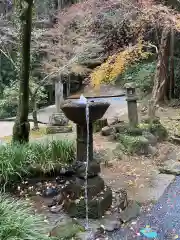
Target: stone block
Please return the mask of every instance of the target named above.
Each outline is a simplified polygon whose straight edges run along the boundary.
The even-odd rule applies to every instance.
[[[90,219],[97,219],[102,218],[107,210],[108,210],[112,203],[112,191],[108,188],[98,194],[93,198],[88,200],[88,215]],[[71,217],[78,218],[85,218],[86,216],[86,208],[85,199],[79,199],[78,201],[74,201],[70,202],[66,210]]]
[[[102,128],[101,133],[103,136],[109,136],[114,133],[114,128],[110,126],[106,126]]]
[[[81,178],[75,178],[74,180],[70,182],[67,186],[63,188],[63,191],[64,195],[69,195],[72,200],[75,200],[81,198],[85,193],[85,187],[84,189],[85,183],[85,179]],[[88,198],[92,199],[95,196],[104,189],[104,180],[99,176],[95,176],[97,177],[89,178],[88,181],[88,187],[87,185],[88,191]]]
[[[53,126],[66,126],[69,122],[69,121],[62,111],[59,113],[53,113],[51,117],[50,116],[50,120],[49,124]]]
[[[180,162],[175,160],[168,160],[164,162],[163,165],[164,166],[159,167],[159,171],[162,173],[177,175],[180,175]]]
[[[140,212],[140,207],[136,201],[130,200],[128,203],[128,205],[125,210],[120,213],[120,219],[123,220],[121,221],[125,223],[139,216]]]
[[[52,134],[61,133],[65,133],[72,132],[72,126],[66,125],[68,126],[54,126],[48,125],[50,126],[47,126],[46,130],[46,134]]]
[[[155,136],[151,133],[147,131],[143,131],[142,135],[149,141],[149,145],[150,144],[153,146],[157,144],[157,137]]]
[[[111,217],[107,218],[106,216],[106,218],[101,221],[103,222],[101,222],[105,231],[109,232],[113,232],[115,230],[119,229],[121,226],[121,222],[117,219],[112,219]]]
[[[93,131],[96,132],[100,132],[102,128],[108,125],[107,119],[105,118],[106,119],[101,118],[103,119],[96,120],[93,124]]]
[[[52,229],[50,233],[50,237],[55,237],[57,239],[71,239],[76,236],[76,234],[82,231],[84,231],[84,228],[79,225],[74,221],[70,219],[66,218],[68,219],[64,219],[62,222],[58,222],[56,226]]]
[[[88,177],[93,177],[97,176],[100,172],[100,164],[99,164],[95,161],[90,161],[88,165]],[[86,176],[86,164],[79,162],[80,165],[76,167],[76,175],[81,178],[85,178]]]

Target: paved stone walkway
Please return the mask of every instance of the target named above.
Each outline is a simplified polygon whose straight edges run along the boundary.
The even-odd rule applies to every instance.
[[[150,226],[158,234],[157,238],[152,238],[154,239],[163,240],[167,240],[180,239],[180,176],[177,176],[176,180],[169,187],[159,201],[153,208],[149,214],[140,217],[136,222],[132,222],[131,225],[116,232],[111,235],[109,239],[116,240],[130,240],[134,239],[139,240],[143,240],[150,239],[139,235],[140,229],[147,227],[146,225]]]
[[[108,109],[105,115],[111,123],[112,119],[116,116],[117,117],[122,115],[127,112],[127,104],[125,100],[125,97],[121,97],[121,99],[108,99],[108,100],[111,104],[111,105]],[[55,104],[45,108],[40,109],[38,112],[38,120],[42,122],[47,123],[49,122],[49,119],[52,114],[52,113],[56,112]],[[0,124],[0,137],[7,136],[11,135],[14,123],[14,122],[5,121],[1,121]],[[30,114],[29,113],[29,118],[32,119],[32,115]],[[31,121],[31,127],[33,127],[33,123]]]

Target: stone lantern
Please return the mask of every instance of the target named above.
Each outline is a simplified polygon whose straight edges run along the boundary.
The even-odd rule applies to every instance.
[[[126,93],[126,98],[128,110],[128,116],[129,122],[131,126],[136,127],[138,124],[138,119],[137,102],[138,98],[136,94],[136,85],[133,83],[127,83],[126,85],[125,83]]]

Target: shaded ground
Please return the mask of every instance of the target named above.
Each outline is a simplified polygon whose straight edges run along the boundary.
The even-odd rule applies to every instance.
[[[111,186],[114,191],[122,187],[126,188],[128,193],[129,198],[134,199],[143,204],[143,207],[147,208],[150,212],[149,203],[153,203],[159,199],[171,182],[173,182],[175,178],[173,175],[159,174],[158,166],[166,160],[173,157],[174,152],[179,152],[178,146],[168,142],[160,143],[155,147],[157,151],[155,155],[145,157],[141,156],[131,156],[125,155],[120,152],[120,154],[114,154],[114,151],[118,145],[118,143],[113,141],[107,137],[104,137],[99,134],[94,134],[94,147],[96,151],[103,152],[101,157],[102,165],[102,175],[107,184]],[[158,108],[157,114],[161,119],[161,121],[168,129],[171,133],[178,132],[179,120],[179,113],[177,109],[169,108]],[[35,194],[35,196],[31,197],[32,203],[37,211],[45,214],[45,215],[53,225],[58,220],[64,217],[62,212],[54,214],[49,212],[47,205],[51,199],[45,199]],[[126,102],[111,101],[111,107],[106,114],[109,121],[110,122],[115,119],[127,120],[127,113]],[[126,229],[114,234],[111,239],[116,239],[129,240],[134,238],[137,239],[143,239],[137,236],[139,225],[153,221],[152,213],[146,218],[135,225],[134,226],[133,231]],[[73,133],[50,135],[35,140],[40,141],[46,141],[52,139],[66,139],[64,138],[75,140],[76,136],[75,131],[75,126],[73,126]],[[39,120],[43,121],[48,120],[50,115],[53,113],[56,107],[52,106],[39,111]],[[146,115],[146,109],[142,111],[141,110],[140,119]],[[0,133],[2,136],[5,126],[0,124]],[[164,218],[163,214],[159,211],[160,217]],[[163,234],[161,238],[157,239],[166,239]],[[162,226],[163,230],[166,225],[166,221],[165,220],[165,226]],[[166,202],[164,202],[162,206],[165,206]],[[109,162],[108,167],[105,163]],[[158,217],[159,219],[159,215],[154,215]]]
[[[102,175],[106,182],[115,190],[122,187],[126,189],[128,193],[129,198],[133,199],[137,201],[142,204],[145,204],[157,201],[164,191],[169,184],[176,178],[172,175],[160,174],[158,170],[158,165],[166,160],[167,160],[167,153],[173,151],[175,146],[167,143],[162,144],[158,144],[158,151],[156,157],[150,156],[145,157],[135,156],[123,156],[122,159],[112,163],[112,166],[108,168],[106,167],[102,167]]]
[[[118,147],[118,143],[113,141],[107,137],[104,137],[99,134],[94,134],[94,147],[96,151],[103,152],[103,154],[101,158],[102,162],[101,169],[102,169],[101,174],[108,185],[112,187],[113,191],[115,191],[122,187],[126,188],[128,193],[128,198],[137,200],[137,201],[142,204],[142,212],[150,212],[151,204],[153,204],[162,196],[164,192],[171,182],[173,182],[176,176],[164,174],[160,174],[158,170],[158,166],[162,163],[169,158],[173,156],[174,152],[179,152],[178,146],[168,142],[159,143],[157,146],[157,151],[156,155],[144,157],[145,156],[139,156],[117,155],[112,152]],[[44,214],[47,218],[51,225],[63,218],[65,216],[63,212],[53,213],[49,212],[48,204],[52,201],[50,200],[52,199],[44,198],[38,195],[31,197],[32,203],[37,211]],[[71,139],[75,140],[76,136],[74,132],[66,134],[59,134],[53,135],[36,140],[46,141],[49,139]],[[132,239],[134,235],[138,239],[136,235],[130,231],[126,233],[122,231],[126,231],[128,230],[123,230],[117,234],[113,235],[113,237],[108,239]],[[166,111],[161,111],[161,116],[162,122],[166,120],[166,118],[169,119]],[[128,119],[126,114],[120,118],[123,119]],[[163,119],[163,113],[166,113],[166,117]],[[171,112],[171,119],[172,117],[172,113],[173,109]],[[103,164],[108,162],[110,164]]]

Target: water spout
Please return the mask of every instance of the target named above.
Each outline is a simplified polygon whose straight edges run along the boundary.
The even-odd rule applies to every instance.
[[[86,166],[85,181],[85,196],[86,212],[86,228],[88,231],[89,227],[88,211],[88,174],[89,158],[89,104],[86,98],[82,95],[81,95],[83,100],[85,101],[86,99],[86,116],[87,132],[87,149],[86,153],[87,151],[86,162]]]
[[[80,98],[78,99],[78,103],[83,104],[87,104],[88,101],[87,98],[86,98],[81,94]]]

